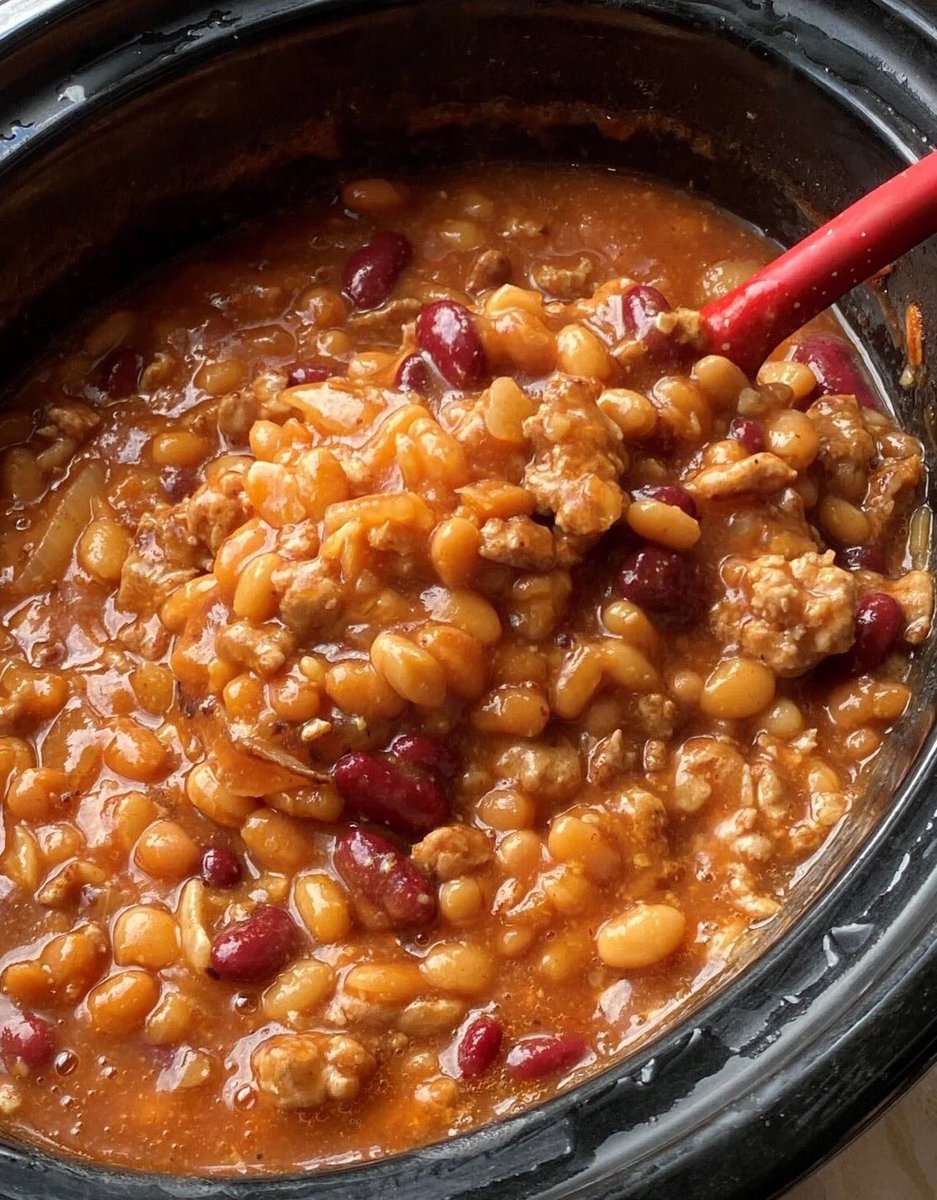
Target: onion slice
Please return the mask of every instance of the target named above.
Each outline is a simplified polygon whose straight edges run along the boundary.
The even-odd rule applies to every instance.
[[[216,713],[201,720],[201,739],[208,760],[219,782],[237,795],[260,797],[276,792],[296,790],[308,784],[327,781],[330,777],[310,767],[275,743],[265,738],[248,722],[236,721],[229,723]]]
[[[331,775],[306,765],[295,756],[274,743],[266,741],[259,737],[242,737],[239,744],[252,755],[301,776],[309,782],[331,782]]]
[[[92,500],[102,491],[106,478],[106,468],[102,462],[94,460],[82,463],[75,474],[58,494],[57,503],[44,532],[29,556],[21,573],[12,582],[13,589],[20,593],[45,591],[62,579],[78,540],[90,520]]]

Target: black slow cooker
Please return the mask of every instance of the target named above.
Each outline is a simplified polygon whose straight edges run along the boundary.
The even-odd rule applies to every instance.
[[[0,372],[12,377],[63,320],[154,262],[302,189],[338,162],[357,170],[503,157],[600,163],[654,173],[706,194],[787,243],[931,147],[937,137],[937,22],[931,0],[664,0],[561,3],[544,0],[111,0],[6,0],[0,7]],[[937,805],[933,641],[916,665],[916,697],[864,812],[855,814],[800,882],[779,928],[740,957],[734,977],[638,1053],[545,1105],[464,1136],[377,1163],[303,1176],[197,1179],[112,1170],[16,1144],[0,1145],[0,1191],[11,1200],[196,1200],[403,1197],[722,1199],[775,1196],[880,1112],[937,1053]],[[856,290],[843,305],[903,422],[921,437],[935,466],[935,387],[926,375],[903,387],[905,313],[919,304],[927,330],[937,322],[937,244],[902,259],[884,283]]]

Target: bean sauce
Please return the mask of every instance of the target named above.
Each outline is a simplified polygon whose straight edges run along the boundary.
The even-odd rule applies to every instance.
[[[299,209],[247,227],[147,278],[58,338],[0,415],[0,789],[0,1115],[13,1133],[98,1161],[172,1173],[259,1174],[371,1159],[448,1137],[553,1095],[652,1037],[732,967],[733,948],[754,929],[768,940],[800,872],[838,825],[862,815],[869,772],[909,703],[907,657],[930,633],[932,578],[909,566],[907,531],[924,475],[921,445],[889,418],[843,331],[827,316],[778,349],[753,380],[697,342],[696,310],[774,252],[746,226],[694,197],[620,174],[490,166],[419,179],[349,179]]]

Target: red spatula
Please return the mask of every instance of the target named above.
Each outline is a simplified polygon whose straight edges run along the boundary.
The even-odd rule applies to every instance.
[[[853,288],[937,231],[937,150],[883,184],[762,269],[746,283],[700,310],[712,352],[725,355],[752,376],[774,347]]]

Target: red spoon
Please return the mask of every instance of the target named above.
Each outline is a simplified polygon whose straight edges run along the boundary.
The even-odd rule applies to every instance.
[[[857,285],[937,231],[937,151],[934,151],[858,201],[758,272],[744,284],[700,310],[712,352],[727,356],[751,377],[774,347]]]

